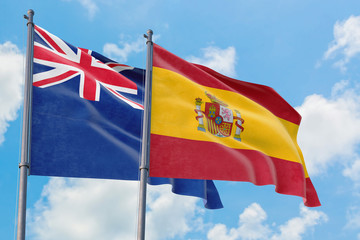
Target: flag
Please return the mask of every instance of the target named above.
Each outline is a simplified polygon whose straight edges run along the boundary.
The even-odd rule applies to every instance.
[[[32,111],[31,164],[30,171],[31,175],[111,179],[134,180],[139,180],[139,164],[141,144],[145,71],[141,69],[119,64],[91,50],[75,47],[43,29],[35,25],[34,44],[34,65]],[[149,183],[154,185],[161,184],[172,184],[172,191],[178,194],[202,197],[205,201],[205,206],[212,209],[221,208],[222,204],[213,181],[203,180],[177,179],[161,178],[150,178]]]
[[[157,177],[165,177],[241,181],[247,181],[259,185],[273,184],[277,193],[302,196],[306,206],[320,206],[317,194],[307,172],[302,154],[297,142],[297,134],[301,117],[279,94],[269,87],[233,79],[222,75],[206,67],[188,62],[178,57],[154,43],[151,131],[150,176]]]

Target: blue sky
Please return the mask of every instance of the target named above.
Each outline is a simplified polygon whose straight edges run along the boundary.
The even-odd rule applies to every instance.
[[[210,67],[226,75],[246,81],[268,85],[272,87],[300,112],[303,118],[298,137],[310,175],[322,203],[320,208],[304,208],[301,198],[277,194],[272,186],[257,187],[249,183],[228,182],[216,181],[225,208],[220,210],[207,210],[200,199],[173,195],[167,186],[150,187],[148,194],[147,239],[207,239],[212,240],[273,239],[360,239],[360,30],[360,2],[355,0],[343,1],[297,1],[293,0],[255,1],[200,1],[157,0],[151,1],[99,0],[9,1],[0,1],[1,16],[0,44],[0,234],[3,239],[14,239],[15,231],[17,192],[22,110],[22,96],[24,56],[26,45],[26,22],[22,17],[30,8],[35,10],[34,22],[73,45],[95,50],[122,63],[141,68],[145,68],[145,43],[142,36],[150,27],[154,32],[155,42],[181,57]],[[80,239],[135,239],[136,229],[138,182],[54,178],[29,176],[28,199],[27,239],[35,240]]]

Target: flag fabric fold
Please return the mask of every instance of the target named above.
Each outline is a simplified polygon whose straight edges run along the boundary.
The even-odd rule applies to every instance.
[[[233,79],[222,75],[206,67],[188,62],[167,51],[154,43],[153,64],[153,78],[151,132],[150,177],[168,177],[198,179],[245,181],[251,182],[257,185],[275,185],[275,192],[303,197],[305,206],[320,206],[317,194],[307,172],[302,154],[297,142],[297,134],[301,117],[279,94],[269,87]]]
[[[145,71],[117,63],[96,52],[72,46],[54,35],[35,25],[34,44],[34,72],[32,110],[31,166],[30,171],[31,175],[131,180],[139,180],[139,164],[141,145],[144,85]],[[149,179],[149,184],[171,184],[173,192],[179,194],[200,197],[204,199],[206,207],[212,209],[221,208],[222,204],[214,183],[210,180],[162,178],[153,177]]]

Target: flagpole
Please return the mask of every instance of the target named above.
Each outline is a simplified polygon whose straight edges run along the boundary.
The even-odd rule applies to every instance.
[[[30,146],[31,114],[32,85],[33,65],[33,45],[34,25],[33,21],[34,11],[30,9],[28,12],[28,16],[24,15],[24,18],[28,19],[27,26],[28,30],[27,35],[27,46],[26,55],[25,76],[24,98],[23,115],[22,137],[21,156],[21,162],[19,163],[20,173],[19,190],[18,213],[17,236],[17,240],[25,240],[26,216],[26,209],[27,187],[27,177],[29,172],[30,162],[29,164],[30,154]]]
[[[146,207],[146,203],[147,183],[149,171],[150,144],[150,134],[151,98],[152,67],[152,58],[153,46],[152,37],[153,33],[152,30],[148,30],[147,33],[149,35],[144,34],[144,37],[148,39],[146,43],[147,47],[146,67],[145,84],[144,109],[143,127],[142,148],[141,162],[140,167],[140,183],[139,204],[138,223],[137,240],[145,240],[145,229]]]

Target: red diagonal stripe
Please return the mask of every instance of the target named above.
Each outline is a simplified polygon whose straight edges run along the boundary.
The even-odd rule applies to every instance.
[[[70,70],[63,74],[59,75],[55,77],[50,78],[39,81],[33,83],[33,86],[40,87],[41,87],[48,84],[53,83],[60,81],[62,81],[67,78],[70,77],[75,74],[78,74],[78,72]]]
[[[49,43],[51,47],[52,47],[57,51],[61,53],[65,54],[65,53],[51,37],[42,29],[36,26],[35,27],[36,31]]]
[[[51,62],[59,63],[67,65],[74,66],[76,63],[65,58],[59,56],[53,52],[39,46],[34,46],[34,58]]]

